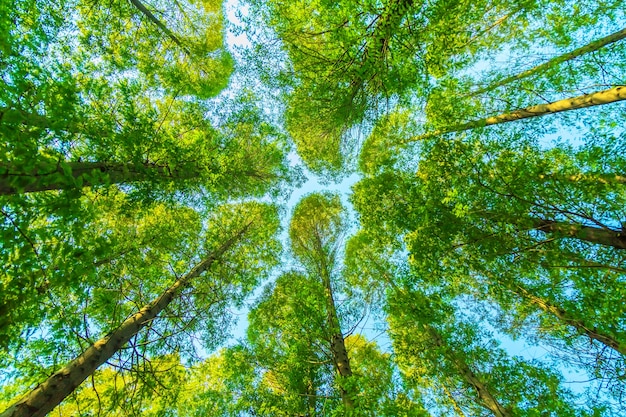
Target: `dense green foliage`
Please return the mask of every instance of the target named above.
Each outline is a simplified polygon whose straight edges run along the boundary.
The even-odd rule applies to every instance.
[[[0,3],[0,258],[0,416],[53,415],[240,416],[618,416],[626,413],[626,39],[626,10],[620,0],[325,1],[248,0],[236,5],[248,46],[228,45],[224,10],[234,6],[211,0],[90,2],[82,0],[6,0]],[[326,186],[294,202],[288,196],[301,182],[303,170]],[[247,313],[248,329],[232,341],[236,309]],[[349,198],[333,184],[356,173]]]

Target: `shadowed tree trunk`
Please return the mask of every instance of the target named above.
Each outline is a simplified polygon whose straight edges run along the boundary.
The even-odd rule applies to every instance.
[[[437,329],[429,324],[425,323],[421,325],[436,346],[441,349],[444,355],[453,365],[457,370],[464,381],[473,387],[476,391],[480,404],[491,411],[497,417],[513,417],[513,415],[499,403],[487,387],[475,374],[464,359],[453,351],[443,338]],[[407,292],[399,287],[392,281],[386,273],[384,275],[385,279],[391,288],[401,293],[407,294]],[[445,386],[443,387],[453,404],[454,408],[459,415],[463,415],[462,411]]]
[[[331,358],[335,366],[336,372],[335,382],[338,387],[346,412],[351,415],[358,412],[354,402],[356,397],[355,386],[351,383],[352,372],[333,292],[333,274],[337,269],[337,253],[345,225],[341,217],[343,210],[338,196],[326,194],[312,194],[301,201],[295,208],[290,227],[290,236],[294,253],[302,260],[306,268],[313,279],[318,278],[324,289],[324,303],[326,307],[324,338],[327,343]]]
[[[327,324],[329,328],[330,338],[330,351],[338,373],[343,382],[352,376],[352,372],[343,334],[341,328],[336,308],[332,287],[330,271],[325,258],[320,256],[320,264],[319,271],[325,292],[327,311]],[[354,393],[351,389],[347,389],[344,384],[340,384],[340,389],[342,400],[346,410],[354,410]],[[318,236],[317,242],[321,252],[321,241]]]
[[[43,417],[57,406],[100,366],[108,360],[134,336],[147,325],[177,297],[182,289],[194,279],[210,268],[215,261],[220,257],[243,235],[250,225],[249,224],[224,243],[218,250],[210,255],[197,265],[187,274],[179,279],[160,296],[123,322],[120,326],[104,337],[97,341],[84,352],[63,368],[56,372],[33,390],[2,413],[0,417]]]
[[[470,385],[475,388],[480,403],[486,408],[493,412],[496,417],[513,417],[511,413],[504,408],[496,399],[484,384],[475,374],[464,360],[453,352],[450,349],[437,330],[428,324],[424,324],[424,328],[434,342],[436,346],[443,349],[445,355],[459,371],[459,375]]]
[[[324,283],[328,312],[328,322],[331,332],[330,348],[335,365],[342,380],[346,380],[352,376],[352,372],[344,338],[340,326],[338,318],[334,299],[332,291],[330,287],[330,280],[325,279]],[[354,393],[341,384],[340,389],[343,403],[348,411],[354,409]]]
[[[610,336],[597,331],[598,330],[588,325],[582,320],[574,318],[568,312],[546,300],[531,293],[526,289],[521,286],[516,285],[511,291],[526,299],[544,311],[553,315],[566,324],[575,328],[579,333],[587,335],[588,337],[601,343],[613,349],[621,354],[626,356],[626,347],[616,339]]]
[[[573,238],[597,244],[613,247],[619,249],[626,249],[626,236],[623,231],[593,226],[589,226],[580,224],[541,219],[534,219],[534,228],[541,231],[559,236]]]
[[[189,52],[181,40],[162,22],[149,10],[145,6],[140,0],[130,0],[130,3],[142,13],[151,23],[155,25],[167,36],[175,43],[180,47],[189,55]]]
[[[9,163],[0,163],[0,195],[4,195],[76,188],[98,185],[126,183],[156,179],[167,180],[196,178],[199,174],[199,170],[192,166],[187,167],[179,165],[172,169],[166,164],[144,163],[140,164],[111,162],[37,162],[31,168],[26,170]]]

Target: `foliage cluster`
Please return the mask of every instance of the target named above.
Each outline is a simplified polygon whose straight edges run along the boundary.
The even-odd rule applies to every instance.
[[[223,5],[214,0],[131,0],[119,2],[8,0],[0,4],[0,258],[0,404],[1,416],[84,415],[209,416],[623,416],[626,398],[626,106],[626,12],[620,0],[478,0],[246,1],[240,18],[252,45],[235,58],[225,45]],[[292,144],[311,174],[329,183],[358,172],[348,203],[335,193],[320,190],[285,208],[289,192],[302,178],[288,157]],[[249,308],[246,337],[227,345],[235,309]],[[276,94],[285,111],[278,117],[264,108],[267,90]],[[238,71],[252,77],[243,88],[230,78]],[[572,376],[589,382],[572,385]]]

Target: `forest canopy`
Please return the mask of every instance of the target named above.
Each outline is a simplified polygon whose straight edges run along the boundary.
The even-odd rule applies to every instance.
[[[626,413],[626,28],[626,9],[620,0],[433,1],[395,0],[296,1],[134,0],[99,2],[79,0],[4,0],[0,8],[0,259],[0,417],[35,416],[437,416],[620,416]]]

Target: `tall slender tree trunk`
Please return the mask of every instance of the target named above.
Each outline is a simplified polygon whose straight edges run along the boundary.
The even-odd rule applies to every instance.
[[[541,231],[559,236],[574,238],[606,246],[610,246],[619,249],[626,249],[626,235],[623,231],[584,225],[576,223],[571,223],[542,219],[534,219],[534,228]]]
[[[130,3],[146,17],[150,22],[156,26],[168,37],[176,44],[185,51],[185,53],[189,54],[188,50],[181,40],[162,22],[149,10],[146,7],[140,0],[130,0]]]
[[[617,86],[609,89],[575,97],[561,100],[546,104],[540,104],[508,112],[502,114],[447,127],[440,130],[413,137],[405,140],[405,142],[413,142],[428,139],[448,133],[459,132],[487,126],[510,122],[523,119],[537,117],[562,112],[601,105],[626,100],[626,86]]]
[[[558,307],[546,300],[531,293],[526,289],[520,285],[516,285],[510,290],[526,299],[544,311],[553,315],[566,324],[575,328],[580,334],[585,334],[590,338],[597,341],[626,356],[626,346],[622,343],[611,336],[599,332],[594,328],[585,323],[583,320],[577,319],[563,309]]]
[[[334,298],[329,274],[325,273],[322,277],[325,292],[327,308],[327,321],[330,331],[330,350],[338,373],[343,383],[352,376],[352,372],[344,338],[341,329],[338,317]],[[346,388],[342,382],[340,388],[341,395],[345,408],[349,411],[354,409],[354,394],[353,390]]]
[[[354,398],[356,393],[350,387],[346,388],[345,382],[352,376],[352,371],[341,327],[338,316],[332,288],[331,273],[332,269],[331,265],[334,265],[334,255],[330,254],[324,249],[324,245],[320,236],[316,230],[315,234],[313,251],[321,255],[315,262],[315,271],[319,276],[323,285],[327,311],[326,323],[327,323],[329,335],[329,347],[336,370],[339,376],[339,388],[343,404],[349,415],[355,411]]]
[[[182,289],[194,279],[210,268],[213,263],[220,257],[243,235],[250,225],[250,223],[224,243],[218,250],[210,255],[197,265],[187,274],[179,279],[160,296],[127,319],[116,329],[101,339],[97,341],[84,352],[63,368],[56,372],[45,381],[2,413],[0,417],[43,417],[57,406],[100,366],[108,360],[134,336],[147,325],[177,297]]]
[[[463,358],[451,351],[449,347],[443,339],[437,330],[428,324],[423,324],[424,328],[438,347],[443,349],[448,360],[450,360],[457,369],[464,380],[475,389],[482,406],[490,410],[497,417],[512,417],[512,414],[500,404],[492,394],[488,388],[475,374]]]
[[[474,373],[464,359],[452,351],[439,332],[429,324],[423,323],[422,325],[424,329],[433,341],[437,347],[441,348],[445,356],[457,369],[464,380],[475,389],[479,400],[482,406],[493,412],[496,417],[513,417],[513,415],[497,401],[488,388]],[[387,274],[384,274],[387,282],[395,290],[406,294],[406,291],[400,288],[388,278]],[[462,415],[463,413],[454,400],[448,390],[444,387],[453,402],[455,410]]]
[[[513,82],[518,81],[544,71],[550,68],[581,56],[598,50],[606,46],[626,38],[626,28],[623,29],[569,52],[555,57],[539,65],[515,75],[510,76],[487,86],[471,92],[470,95],[476,95],[484,93]]]
[[[108,162],[46,162],[36,163],[27,170],[10,163],[0,163],[0,195],[7,195],[54,190],[59,190],[108,184],[126,183],[156,179],[166,180],[177,179],[188,179],[197,177],[199,171],[193,167],[178,166],[172,169],[167,164],[141,163],[143,164]]]
[[[341,214],[343,209],[337,195],[333,196],[321,194],[307,196],[296,208],[293,215],[290,228],[290,236],[294,253],[301,258],[310,276],[318,279],[324,291],[323,298],[326,308],[324,335],[336,371],[334,381],[339,390],[345,410],[347,415],[356,415],[360,412],[355,405],[356,393],[356,386],[351,383],[352,371],[337,310],[332,286],[333,274],[337,266],[337,253],[342,234],[346,231]]]

